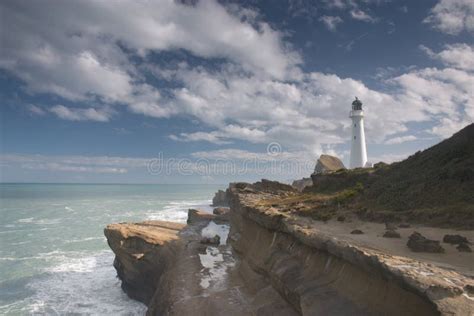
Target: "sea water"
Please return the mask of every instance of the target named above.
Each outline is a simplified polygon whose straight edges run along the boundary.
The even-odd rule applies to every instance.
[[[147,309],[144,305],[128,298],[122,291],[113,266],[114,255],[108,246],[103,233],[104,228],[108,223],[137,221],[153,219],[180,222],[186,222],[188,208],[203,208],[209,210],[212,196],[215,191],[224,187],[216,185],[107,185],[85,184],[0,184],[0,315],[61,315],[68,314],[83,315],[143,315]]]

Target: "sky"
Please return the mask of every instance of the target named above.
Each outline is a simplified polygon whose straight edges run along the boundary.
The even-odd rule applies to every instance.
[[[0,182],[117,183],[226,183],[230,181],[253,181],[264,178],[286,181],[309,176],[320,153],[336,155],[347,165],[350,157],[350,107],[355,95],[363,102],[369,162],[399,161],[448,137],[474,120],[474,2],[470,0],[326,0],[236,1],[194,0],[120,1],[5,0],[0,2]]]

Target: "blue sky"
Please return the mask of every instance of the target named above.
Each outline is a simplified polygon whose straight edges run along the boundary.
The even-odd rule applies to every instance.
[[[364,103],[369,161],[395,161],[429,147],[474,121],[474,3],[469,0],[398,1],[394,0],[182,1],[45,1],[4,1],[0,2],[1,26],[0,64],[1,158],[1,182],[197,183],[224,183],[237,180],[253,181],[263,177],[285,181],[309,175],[316,159],[322,153],[337,155],[347,164],[349,157],[350,122],[348,112],[355,95]]]

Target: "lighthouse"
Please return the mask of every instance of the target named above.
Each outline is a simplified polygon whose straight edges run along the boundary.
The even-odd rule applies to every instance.
[[[352,104],[352,109],[349,116],[352,120],[352,134],[351,143],[350,166],[351,169],[356,168],[365,167],[367,163],[367,156],[363,117],[364,119],[364,113],[362,109],[362,102],[356,97]]]

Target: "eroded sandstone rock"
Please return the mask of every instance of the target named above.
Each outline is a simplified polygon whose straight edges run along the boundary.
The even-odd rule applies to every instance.
[[[222,190],[218,190],[212,200],[212,205],[215,206],[228,206],[228,201],[227,192]]]
[[[472,250],[468,244],[464,242],[460,243],[459,244],[456,248],[458,251],[463,252],[472,252]]]
[[[200,222],[208,222],[216,218],[216,215],[200,210],[193,209],[189,209],[188,212],[188,216],[187,223],[190,224]]]
[[[154,294],[164,272],[172,262],[176,252],[176,243],[179,239],[178,232],[186,226],[182,224],[160,221],[146,221],[139,223],[130,223],[110,224],[104,229],[104,233],[107,239],[108,244],[115,254],[114,266],[118,276],[122,282],[122,289],[132,298],[142,302],[148,304]]]
[[[407,243],[407,246],[413,251],[418,252],[441,253],[445,251],[443,247],[441,246],[439,241],[433,240],[428,239],[417,232],[413,232],[409,237],[409,239]]]
[[[467,238],[463,236],[459,235],[450,235],[448,234],[443,237],[443,241],[444,243],[455,244],[465,243],[468,244],[469,242]]]
[[[397,231],[393,230],[387,230],[383,235],[384,238],[401,238],[401,236]]]
[[[270,200],[276,204],[276,198],[267,192],[242,190],[248,185],[242,184],[231,189],[231,229],[228,240],[245,263],[257,272],[265,276],[285,299],[302,315],[471,315],[474,311],[474,304],[464,288],[471,283],[470,279],[454,271],[442,269],[413,259],[395,256],[334,238],[306,225],[306,219],[302,220],[289,213],[283,212],[261,201]]]
[[[218,215],[227,215],[229,212],[231,210],[227,207],[218,207],[213,209],[213,214]]]
[[[202,237],[200,242],[203,244],[218,245],[220,244],[220,236],[218,235],[213,236],[215,237]]]

